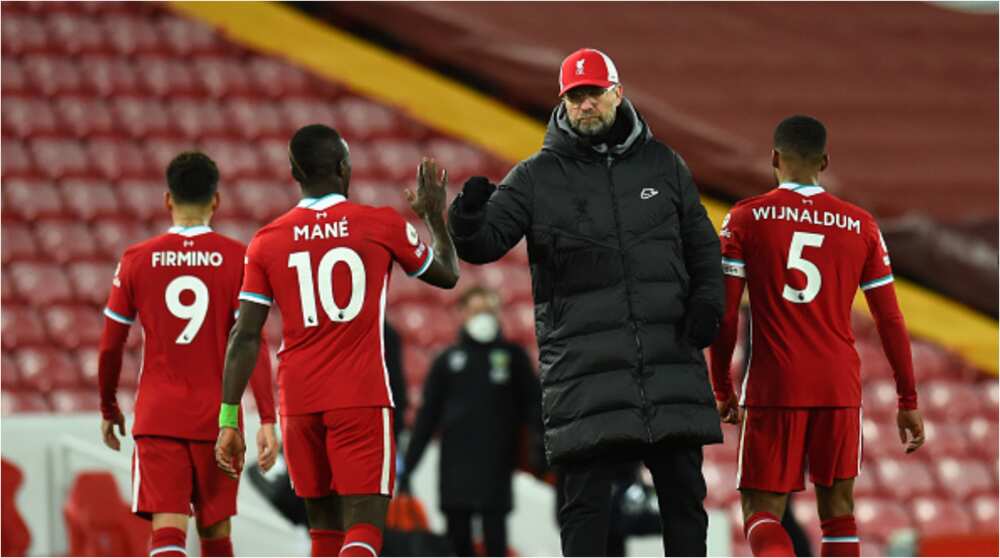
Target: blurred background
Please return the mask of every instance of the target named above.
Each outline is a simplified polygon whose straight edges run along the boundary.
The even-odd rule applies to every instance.
[[[434,156],[449,169],[453,193],[473,174],[500,180],[515,162],[540,148],[544,122],[556,102],[558,67],[564,55],[584,46],[602,49],[616,61],[625,90],[657,135],[687,159],[717,226],[730,203],[773,187],[769,156],[773,126],[784,116],[801,112],[821,118],[829,128],[831,162],[823,186],[875,214],[887,239],[913,341],[914,361],[930,440],[918,454],[904,458],[895,433],[895,386],[873,325],[861,306],[854,317],[865,392],[865,464],[855,492],[865,555],[975,555],[983,535],[996,548],[998,495],[997,326],[998,304],[998,3],[461,3],[249,3],[4,2],[0,6],[2,54],[2,354],[3,554],[55,555],[85,551],[72,526],[96,500],[105,511],[128,502],[128,453],[114,454],[99,444],[96,347],[111,276],[125,246],[166,230],[163,171],[176,152],[200,147],[220,164],[222,204],[212,227],[247,242],[257,228],[293,206],[299,194],[288,171],[287,141],[296,128],[316,121],[334,125],[352,145],[351,197],[361,203],[393,206],[412,218],[400,191],[410,186],[421,155]],[[388,315],[401,337],[410,424],[421,403],[422,385],[433,357],[457,339],[461,319],[453,308],[464,286],[486,285],[502,294],[502,333],[537,358],[529,265],[523,243],[497,264],[464,267],[457,291],[432,290],[397,273],[391,284]],[[726,444],[706,448],[712,553],[746,555],[735,487],[736,432],[726,429]],[[518,473],[510,525],[510,552],[522,555],[559,554],[552,486],[532,475]],[[247,482],[242,489],[233,545],[239,554],[306,553],[307,538]],[[433,531],[444,529],[436,504],[435,445],[412,479]],[[141,357],[141,334],[133,328],[118,399],[129,413]],[[820,531],[811,488],[796,498],[793,510],[816,545]],[[122,491],[113,503],[106,489],[81,489],[80,471],[109,471]],[[630,538],[625,551],[632,555],[661,553],[656,535]],[[128,540],[127,516],[108,514],[111,531]],[[273,348],[281,341],[277,312],[265,327]],[[742,355],[736,354],[732,372],[740,374]]]

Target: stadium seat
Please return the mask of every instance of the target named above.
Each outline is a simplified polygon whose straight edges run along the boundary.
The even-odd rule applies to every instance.
[[[113,274],[117,263],[115,259],[101,262],[94,261],[82,262],[73,262],[66,267],[67,274],[77,293],[76,299],[83,304],[87,304],[94,308],[94,312],[99,313],[105,304],[111,287]]]
[[[2,367],[2,374],[0,374],[0,382],[3,390],[16,390],[21,388],[21,379],[19,370],[12,354],[5,350],[0,356]]]
[[[137,73],[128,58],[115,56],[90,55],[82,57],[79,61],[85,88],[90,92],[105,98],[113,96],[134,96],[142,94],[143,89]],[[125,131],[121,127],[138,124],[118,120],[114,122],[117,132]]]
[[[76,556],[139,556],[148,554],[149,523],[131,513],[128,505],[122,499],[115,479],[110,473],[101,471],[79,472],[70,489],[63,510],[68,532],[69,545],[68,554]]]
[[[230,206],[238,207],[242,215],[265,224],[293,208],[299,200],[298,188],[284,183],[278,183],[268,180],[248,179],[239,182],[235,187],[227,190],[219,208]]]
[[[45,96],[49,96],[84,93],[86,89],[79,68],[70,58],[45,54],[33,54],[22,57],[22,67],[26,74],[33,89]]]
[[[929,467],[911,455],[897,459],[889,457],[881,457],[876,464],[879,479],[885,491],[893,498],[899,500],[908,500],[915,496],[930,495],[936,493],[938,487]]]
[[[126,249],[130,246],[149,239],[152,235],[166,232],[166,229],[152,231],[137,221],[104,220],[97,223],[93,226],[94,236],[101,253],[108,259],[118,261]]]
[[[995,417],[998,412],[998,404],[1000,404],[1000,383],[989,378],[988,380],[980,382],[977,386],[977,390],[981,396],[983,410],[985,415]]]
[[[947,534],[951,535],[971,533],[973,522],[967,510],[960,504],[952,500],[927,497],[920,497],[909,503],[915,524],[921,535],[926,537]]]
[[[41,218],[66,217],[70,216],[64,205],[58,189],[53,182],[46,179],[15,178],[4,181],[2,192],[4,201],[3,214],[4,219],[9,217],[27,221],[34,221]]]
[[[10,273],[20,298],[26,302],[35,306],[45,306],[52,303],[61,302],[71,302],[74,298],[73,289],[66,276],[60,266],[46,263],[15,262],[9,265],[5,271]]]
[[[35,229],[35,236],[42,251],[50,256],[53,261],[64,263],[71,261],[93,259],[99,256],[97,244],[86,224],[77,221],[63,220],[47,220],[39,221]]]
[[[105,33],[108,38],[108,44],[116,52],[121,55],[163,54],[165,49],[159,31],[148,18],[138,17],[134,14],[111,14],[101,18],[103,20]]]
[[[199,80],[197,80],[189,64],[184,60],[154,55],[136,57],[136,67],[142,84],[145,90],[161,98],[170,97],[197,97],[203,94],[203,89]]]
[[[862,465],[861,473],[855,478],[854,491],[855,497],[880,497],[888,495],[879,482],[877,471],[877,467],[872,463]]]
[[[263,56],[253,56],[246,63],[245,70],[253,81],[254,88],[257,92],[262,92],[272,98],[277,98],[302,95],[310,92],[310,78],[308,74],[296,67]]]
[[[423,155],[417,145],[412,142],[394,139],[384,139],[372,143],[370,148],[381,172],[388,180],[406,184],[410,184],[415,181],[416,171]]]
[[[180,133],[174,121],[174,117],[159,100],[154,98],[132,97],[119,97],[111,100],[111,109],[122,129],[134,138],[141,138],[161,136],[174,136]]]
[[[30,150],[39,171],[50,178],[81,177],[93,176],[94,172],[86,152],[78,141],[66,139],[57,139],[39,138],[29,142]]]
[[[170,162],[179,154],[184,151],[197,150],[197,143],[192,139],[170,138],[156,138],[144,142],[144,148],[154,174],[150,177],[150,181],[160,188],[165,188],[165,172]]]
[[[0,315],[2,315],[2,345],[5,350],[11,350],[18,347],[43,345],[46,341],[47,337],[42,318],[36,309],[28,306],[12,305],[5,305]]]
[[[204,23],[168,14],[164,14],[158,21],[159,30],[166,46],[172,54],[182,57],[198,54],[221,54],[230,49],[221,41],[213,30]]]
[[[2,393],[2,410],[0,413],[4,416],[19,413],[51,412],[52,408],[48,400],[45,395],[34,390],[18,391],[12,391],[4,389]]]
[[[0,285],[2,285],[2,300],[3,304],[13,304],[24,303],[19,297],[12,280],[8,274],[0,273]]]
[[[103,99],[90,97],[61,97],[55,101],[55,107],[62,129],[72,134],[78,138],[101,136],[114,136],[120,133],[111,111]]]
[[[4,54],[22,54],[36,52],[44,52],[50,49],[47,34],[44,26],[37,18],[22,14],[10,14],[5,12],[0,20],[2,43]]]
[[[52,306],[44,310],[43,315],[47,332],[51,341],[57,345],[67,349],[75,349],[84,346],[96,345],[100,340],[103,318],[94,308],[87,306]]]
[[[898,408],[898,398],[895,383],[891,378],[879,377],[865,382],[862,392],[862,403],[865,417],[870,418],[878,422],[894,421]]]
[[[259,179],[272,179],[275,187],[287,183],[291,180],[288,152],[288,138],[266,138],[255,142],[253,146],[257,151],[259,163]],[[354,186],[354,181],[352,172],[352,191]],[[352,154],[352,166],[353,164],[353,152]]]
[[[976,532],[988,533],[997,531],[998,525],[998,500],[996,494],[984,494],[974,498],[969,501],[969,510],[972,516],[973,523],[973,527]]]
[[[120,215],[121,211],[117,197],[112,187],[105,180],[83,179],[67,179],[60,182],[60,190],[67,207],[78,220],[87,221],[116,217]]]
[[[137,225],[157,217],[161,217],[166,214],[166,208],[164,200],[164,195],[167,191],[165,179],[128,179],[118,182],[115,188],[122,212],[122,216],[128,219],[135,219]]]
[[[29,226],[15,222],[3,221],[0,230],[2,230],[2,262],[5,264],[15,260],[34,260],[40,256],[38,246]]]
[[[911,344],[915,377],[919,385],[932,380],[950,378],[955,377],[955,373],[961,370],[962,366],[958,360],[941,348],[922,341],[916,341]]]
[[[964,500],[973,495],[990,493],[995,495],[997,489],[996,472],[979,461],[966,459],[944,458],[933,463],[939,484],[947,494],[957,500]]]
[[[36,98],[5,95],[2,116],[2,128],[4,136],[29,137],[52,136],[60,136],[63,131],[58,122],[56,114],[52,109],[48,101]]]
[[[437,160],[444,168],[448,169],[450,181],[456,184],[461,184],[468,177],[472,175],[481,175],[487,172],[487,156],[481,151],[465,143],[441,137],[435,137],[424,143],[423,150],[426,155]]]
[[[92,389],[74,389],[72,390],[56,390],[50,393],[50,399],[53,409],[57,413],[76,413],[91,412],[99,410],[100,406],[100,397],[96,390]]]
[[[259,171],[257,154],[255,150],[244,141],[213,138],[204,141],[202,145],[203,151],[212,158],[218,167],[223,183],[227,180],[236,180],[257,176]]]
[[[974,387],[965,382],[946,380],[933,380],[919,385],[922,395],[921,406],[927,417],[944,421],[952,421],[961,420],[976,415],[979,409],[980,398]]]
[[[282,99],[278,105],[278,109],[286,120],[285,129],[297,129],[308,124],[319,123],[339,127],[339,121],[332,102],[328,99],[295,96]],[[342,131],[348,142],[352,143],[356,138],[348,135],[346,131]],[[354,150],[352,144],[352,160]]]
[[[404,188],[394,184],[364,180],[359,180],[355,184],[352,174],[351,196],[353,201],[360,204],[376,207],[391,207],[403,214],[405,218],[415,220],[403,193]],[[425,233],[424,238],[429,241]]]
[[[969,438],[970,447],[970,451],[981,459],[996,462],[998,455],[998,424],[995,416],[990,418],[976,417],[969,421],[964,428]]]
[[[186,138],[216,137],[233,135],[225,118],[220,106],[214,101],[210,99],[174,98],[168,104],[168,110],[177,127]],[[215,153],[209,154],[215,159]]]
[[[855,504],[854,515],[856,519],[862,541],[873,540],[879,543],[884,543],[896,532],[905,529],[912,528],[913,522],[910,515],[903,505],[893,500],[874,498],[857,498]]]
[[[77,14],[55,12],[49,15],[45,21],[47,31],[50,37],[50,43],[53,43],[65,53],[73,56],[89,53],[108,52],[108,47],[104,30],[96,21],[86,17],[81,17]]]
[[[96,139],[88,143],[87,152],[93,164],[99,175],[108,180],[114,180],[122,178],[129,178],[146,177],[155,173],[148,165],[143,152],[136,143],[120,140]]]
[[[206,56],[193,58],[193,70],[205,91],[211,96],[217,98],[228,98],[255,94],[252,83],[242,63],[236,59],[229,57]],[[234,99],[228,99],[227,105]]]
[[[63,350],[46,348],[22,348],[17,350],[15,356],[21,375],[23,385],[40,392],[49,393],[56,389],[75,389],[82,385],[82,380],[75,362]]]
[[[448,310],[431,305],[419,304],[407,304],[393,310],[391,314],[393,321],[408,341],[422,347],[426,348],[436,345],[451,343],[456,338],[457,328],[452,320]]]
[[[970,450],[968,436],[966,427],[960,423],[946,423],[928,419],[924,423],[926,444],[919,450],[918,455],[932,465],[940,459],[949,458],[963,458],[969,455]]]
[[[248,244],[259,228],[256,221],[232,219],[224,219],[220,218],[213,221],[213,229],[222,234],[231,238],[238,240],[244,244]]]
[[[31,157],[29,152],[21,142],[16,140],[4,137],[2,141],[2,173],[4,179],[20,177],[31,177],[39,174]]]
[[[235,98],[227,101],[224,110],[232,124],[232,128],[247,140],[253,140],[270,137],[278,138],[286,141],[286,163],[287,161],[287,141],[295,130],[287,128],[281,114],[270,101],[245,98]]]
[[[9,95],[26,95],[30,94],[28,80],[20,64],[15,57],[4,54],[0,63],[0,90],[6,98]]]

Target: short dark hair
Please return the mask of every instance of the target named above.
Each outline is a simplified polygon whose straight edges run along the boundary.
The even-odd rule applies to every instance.
[[[778,151],[783,153],[792,152],[804,159],[814,160],[822,157],[825,153],[827,133],[825,126],[818,120],[812,117],[803,115],[794,115],[781,121],[776,128],[774,134],[774,148]]]
[[[332,178],[338,174],[338,170],[347,153],[340,134],[334,129],[328,126],[320,124],[312,124],[299,129],[291,139],[289,146],[293,169],[293,176],[300,182],[314,182],[319,180]]]
[[[176,201],[183,203],[206,203],[210,201],[217,190],[219,179],[219,171],[213,160],[203,153],[195,151],[187,151],[179,154],[169,164],[166,171],[166,177],[169,190]]]
[[[481,285],[476,285],[471,287],[470,287],[463,292],[458,300],[460,307],[465,308],[473,297],[479,296],[490,297],[494,297],[499,304],[499,292],[491,288]]]

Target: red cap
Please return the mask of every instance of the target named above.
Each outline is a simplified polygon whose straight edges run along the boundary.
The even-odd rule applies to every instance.
[[[559,79],[560,97],[573,87],[587,85],[607,88],[619,83],[618,71],[610,58],[598,49],[583,48],[571,54],[562,62]]]

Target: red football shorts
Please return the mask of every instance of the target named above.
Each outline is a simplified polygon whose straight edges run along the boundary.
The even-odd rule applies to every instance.
[[[171,513],[196,515],[199,526],[205,527],[213,525],[236,514],[238,480],[229,477],[215,465],[214,442],[188,440],[164,437],[140,436],[135,439],[136,444],[132,464],[132,512],[149,520],[154,513]]]
[[[861,408],[761,408],[747,408],[741,431],[737,479],[738,488],[783,493],[803,490],[805,473],[808,468],[811,483],[822,486],[831,486],[834,480],[854,478],[860,473],[862,446]]]
[[[306,415],[282,415],[281,423],[285,456],[295,493],[304,498],[318,498],[334,493],[340,495],[392,495],[395,481],[395,442],[393,432],[393,411],[387,407],[360,407],[336,409]]]

